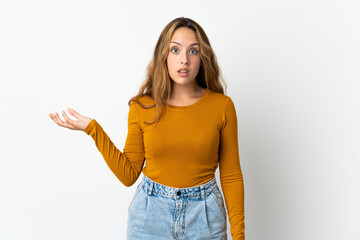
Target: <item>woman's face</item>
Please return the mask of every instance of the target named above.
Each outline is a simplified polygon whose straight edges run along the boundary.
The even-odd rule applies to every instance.
[[[179,27],[174,33],[171,40],[169,47],[169,52],[167,58],[167,64],[168,70],[170,77],[174,82],[174,84],[186,85],[190,84],[194,84],[195,78],[197,76],[200,66],[201,61],[199,52],[200,50],[199,43],[196,37],[195,33],[192,29],[185,27]]]

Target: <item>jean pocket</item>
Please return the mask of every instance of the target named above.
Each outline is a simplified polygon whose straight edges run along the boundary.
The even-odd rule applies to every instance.
[[[218,207],[222,208],[224,207],[224,203],[222,195],[219,189],[217,187],[211,192],[214,196],[214,198],[215,200],[218,205]]]
[[[137,195],[141,192],[143,188],[142,187],[143,183],[141,181],[140,183],[137,187],[134,194],[132,199],[129,205],[128,210],[129,212],[131,208],[134,203],[134,202],[136,199]]]

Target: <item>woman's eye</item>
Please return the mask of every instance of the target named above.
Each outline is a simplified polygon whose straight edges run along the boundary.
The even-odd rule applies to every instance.
[[[197,50],[193,49],[192,49],[189,51],[193,54],[197,54]]]
[[[190,52],[190,53],[195,55],[196,54],[199,52],[195,49],[191,49]],[[171,52],[176,53],[180,52],[179,51],[177,48],[173,48],[172,47]]]

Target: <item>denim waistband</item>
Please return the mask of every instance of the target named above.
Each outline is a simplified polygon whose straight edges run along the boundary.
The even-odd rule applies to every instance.
[[[187,188],[175,188],[171,187],[158,183],[148,178],[144,173],[143,178],[141,183],[143,188],[148,195],[158,195],[176,200],[181,199],[194,199],[192,200],[204,199],[216,188],[218,188],[215,177],[209,181],[201,185],[196,186]]]

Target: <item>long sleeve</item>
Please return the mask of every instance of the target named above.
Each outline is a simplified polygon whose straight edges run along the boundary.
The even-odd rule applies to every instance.
[[[244,188],[243,177],[240,164],[238,140],[237,118],[234,104],[230,97],[229,98],[226,103],[222,121],[223,123],[221,132],[219,154],[219,168],[221,185],[225,199],[225,201],[229,218],[231,234],[234,240],[245,240],[245,235],[244,196]]]
[[[83,131],[94,139],[96,146],[102,155],[108,166],[118,179],[126,186],[130,186],[135,183],[141,173],[144,164],[144,160],[145,152],[144,154],[143,134],[140,125],[140,116],[133,101],[130,106],[128,117],[128,132],[123,152],[117,149],[106,133],[94,118]]]

